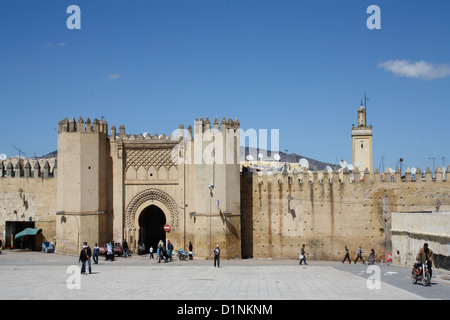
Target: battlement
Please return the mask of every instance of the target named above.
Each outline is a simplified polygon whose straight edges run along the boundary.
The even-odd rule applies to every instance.
[[[242,166],[242,173],[252,174],[258,177],[260,181],[266,176],[264,179],[272,180],[282,184],[284,180],[288,180],[290,184],[295,182],[300,183],[322,183],[326,182],[331,183],[377,183],[386,182],[391,183],[414,182],[425,182],[429,183],[434,182],[448,182],[447,173],[450,173],[450,165],[446,168],[437,167],[434,173],[428,167],[423,173],[419,167],[412,173],[410,168],[407,168],[404,175],[402,176],[398,167],[394,172],[388,168],[381,174],[377,168],[373,174],[366,169],[363,173],[356,168],[354,171],[350,171],[347,167],[342,169],[330,171],[325,170],[321,171],[315,169],[311,171],[305,168],[299,168],[290,169],[288,167],[279,168],[283,170],[258,170],[258,168]]]
[[[99,120],[96,117],[92,123],[89,117],[87,117],[85,122],[81,116],[75,123],[75,119],[72,117],[69,122],[68,118],[65,118],[60,121],[58,127],[58,133],[69,132],[93,132],[108,133],[108,126],[107,122],[103,119]]]
[[[111,128],[110,138],[112,142],[117,140],[122,141],[128,141],[133,142],[137,141],[144,142],[167,142],[176,140],[176,137],[172,133],[167,136],[163,133],[159,135],[155,132],[152,137],[152,135],[148,133],[134,134],[126,134],[124,125],[119,126],[119,132],[117,135],[117,130],[114,124]],[[191,126],[189,127],[191,131],[192,132]]]
[[[26,159],[13,158],[9,158],[3,161],[0,161],[0,178],[51,178],[56,177],[57,169],[57,163],[56,158],[46,160]]]
[[[228,120],[224,117],[223,117],[221,122],[220,123],[217,117],[215,117],[212,128],[221,132],[226,132],[230,130],[238,130],[240,126],[240,123],[237,117],[234,121],[230,118]],[[195,128],[195,132],[203,132],[201,133],[209,132],[211,129],[211,123],[209,119],[209,117],[208,117],[204,120],[202,117],[200,120],[197,118],[194,123]],[[199,130],[201,127],[201,131]]]
[[[182,139],[190,139],[194,138],[192,125],[185,129],[183,124],[180,124],[178,128],[168,135],[163,133],[161,134],[154,133],[152,136],[148,133],[134,134],[127,134],[125,130],[125,125],[120,125],[118,133],[115,125],[111,126],[111,141],[115,141],[119,139],[122,141],[160,141],[164,142],[171,141],[179,141]],[[229,117],[228,121],[224,116],[220,123],[216,116],[211,128],[211,122],[208,117],[205,119],[201,118],[199,121],[198,117],[194,122],[195,134],[204,133],[211,133],[213,129],[215,133],[220,132],[225,133],[233,130],[234,132],[240,128],[240,124],[238,119],[233,120]]]

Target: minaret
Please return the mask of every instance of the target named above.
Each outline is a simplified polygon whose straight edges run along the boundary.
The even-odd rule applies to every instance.
[[[358,110],[358,116],[357,118],[358,122],[357,126],[352,125],[352,139],[353,159],[353,163],[356,168],[359,162],[359,170],[364,172],[367,168],[371,174],[372,172],[372,126],[367,126],[366,112],[366,108],[361,100],[361,105]]]

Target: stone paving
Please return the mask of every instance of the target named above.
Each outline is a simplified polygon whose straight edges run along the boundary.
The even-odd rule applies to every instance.
[[[75,286],[80,266],[77,257],[55,254],[46,254],[39,252],[25,252],[5,251],[0,257],[0,300],[35,299],[94,300],[113,299],[134,300],[138,299],[159,300],[275,300],[339,300],[368,299],[399,300],[424,299],[422,297],[384,282],[379,289],[370,289],[366,278],[338,269],[338,262],[320,262],[310,261],[308,266],[299,266],[298,261],[290,260],[221,260],[221,268],[214,268],[212,260],[180,261],[176,259],[168,263],[157,263],[147,256],[135,256],[124,259],[119,257],[114,261],[105,261],[104,257],[100,257],[99,264],[92,266],[92,275],[80,275],[79,289],[68,287]],[[70,266],[74,266],[74,272],[70,272]]]

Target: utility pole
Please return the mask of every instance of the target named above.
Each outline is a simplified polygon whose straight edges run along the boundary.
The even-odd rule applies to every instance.
[[[384,172],[385,171],[384,164],[384,159],[385,155],[384,155],[382,156],[381,157],[381,168],[380,172]]]
[[[288,150],[286,148],[285,153],[285,168],[287,168],[287,154]]]

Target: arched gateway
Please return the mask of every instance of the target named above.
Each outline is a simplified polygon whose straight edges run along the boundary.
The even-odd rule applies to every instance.
[[[144,252],[148,252],[150,244],[155,248],[160,240],[166,241],[165,236],[164,225],[169,224],[172,230],[177,230],[178,226],[178,218],[179,212],[175,200],[166,193],[158,189],[151,188],[143,191],[136,195],[129,204],[126,210],[125,221],[125,236],[128,240],[133,245],[136,239],[137,244],[144,244],[145,248]]]

